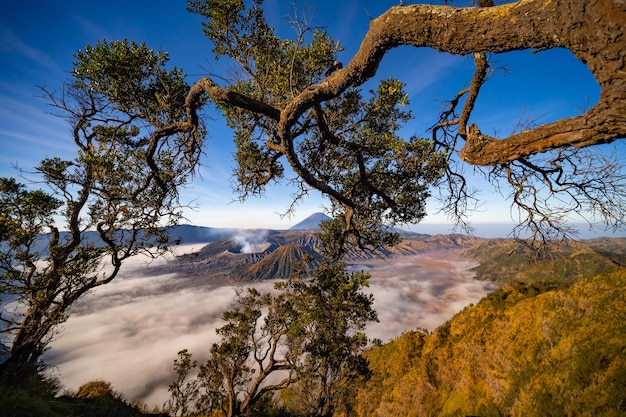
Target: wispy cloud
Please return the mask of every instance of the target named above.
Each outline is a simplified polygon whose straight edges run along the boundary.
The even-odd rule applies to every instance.
[[[17,162],[23,168],[29,170],[39,163],[46,156],[58,156],[62,158],[73,158],[75,154],[75,148],[71,139],[69,126],[65,120],[46,113],[45,102],[39,107],[32,104],[34,99],[13,92],[3,82],[0,86],[0,142],[4,150],[0,158],[0,175],[14,175],[9,166]]]
[[[61,68],[53,58],[43,51],[30,45],[24,41],[17,35],[13,32],[7,29],[3,29],[0,33],[0,54],[4,54],[17,56],[28,61],[28,65],[23,64],[23,70],[30,70],[34,63],[35,66],[49,72],[61,74],[63,71]]]
[[[490,283],[473,280],[474,274],[467,270],[474,264],[460,257],[457,251],[444,251],[399,258],[388,263],[384,261],[375,262],[369,265],[371,275],[370,290],[375,297],[374,306],[378,313],[380,322],[368,326],[368,337],[378,338],[386,342],[398,336],[404,331],[418,327],[433,330],[469,304],[477,302],[492,289]]]
[[[394,75],[401,80],[406,83],[406,91],[411,98],[423,92],[432,86],[448,78],[451,71],[458,71],[460,67],[467,65],[467,58],[439,52],[428,49],[418,49],[411,47],[403,47],[394,52],[400,54],[406,54],[404,57],[404,64],[401,70],[397,69],[397,60],[391,70]],[[471,79],[471,72],[468,72],[467,84]],[[453,98],[445,96],[438,99],[448,99]],[[461,84],[459,89],[467,86]]]
[[[106,27],[99,23],[93,20],[86,17],[77,15],[72,15],[72,20],[76,22],[78,28],[85,38],[98,39],[108,39],[109,32]]]

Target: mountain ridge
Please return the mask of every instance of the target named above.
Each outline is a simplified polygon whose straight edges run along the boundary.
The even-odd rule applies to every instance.
[[[237,233],[208,243],[195,252],[180,256],[172,262],[149,269],[151,274],[177,273],[181,275],[193,275],[226,274],[232,281],[251,281],[289,278],[292,270],[302,266],[303,257],[312,259],[314,264],[319,263],[323,257],[321,249],[321,241],[316,232],[307,230],[272,230],[257,229],[253,230],[241,230]],[[379,259],[390,259],[394,257],[414,255],[428,251],[442,249],[463,249],[484,241],[484,239],[463,235],[407,235],[393,248],[384,248],[376,253],[349,252],[344,260],[347,264]]]

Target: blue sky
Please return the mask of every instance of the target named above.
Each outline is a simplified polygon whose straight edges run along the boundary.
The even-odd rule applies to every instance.
[[[42,85],[49,89],[60,88],[69,75],[75,51],[103,39],[145,41],[149,47],[169,52],[171,63],[184,69],[191,83],[209,71],[220,72],[210,53],[211,46],[201,31],[200,17],[186,12],[186,0],[158,0],[108,1],[39,0],[32,2],[10,2],[4,6],[0,22],[0,143],[0,176],[18,176],[13,164],[28,171],[46,156],[72,157],[75,151],[69,136],[69,127],[64,120],[47,114],[48,108],[36,85]],[[485,86],[472,119],[487,134],[508,134],[522,116],[537,117],[543,123],[578,114],[598,100],[599,88],[588,70],[567,51],[545,51],[534,54],[524,51],[496,56],[497,65],[507,66],[507,73],[500,72]],[[230,134],[217,114],[210,114],[216,119],[208,122],[209,137],[200,174],[182,197],[193,202],[197,210],[185,212],[191,223],[216,227],[234,227],[287,228],[316,211],[320,211],[326,202],[314,193],[299,206],[294,216],[282,220],[278,213],[285,211],[292,199],[287,185],[272,186],[264,197],[251,199],[244,203],[235,202],[230,188],[233,146]],[[404,129],[406,135],[427,136],[427,130],[436,120],[441,101],[452,97],[470,81],[473,65],[469,58],[439,53],[431,50],[403,47],[392,51],[382,62],[376,79],[394,76],[406,83],[415,117]],[[369,16],[376,17],[399,1],[375,0],[359,0],[331,1],[309,0],[307,14],[316,26],[323,26],[345,48],[339,59],[347,64],[368,28]],[[471,219],[475,223],[510,223],[509,204],[477,176],[472,184],[483,190],[481,196],[485,204]],[[265,0],[266,17],[282,38],[292,33],[284,17],[294,11],[290,0]],[[445,223],[445,217],[432,215],[414,230],[432,233],[429,224]],[[363,88],[372,88],[376,80],[370,80]],[[432,202],[429,212],[434,213],[438,207]]]

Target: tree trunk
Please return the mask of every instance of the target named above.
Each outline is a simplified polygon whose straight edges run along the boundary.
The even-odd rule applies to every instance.
[[[11,356],[6,362],[9,365],[16,368],[20,368],[28,364],[32,365],[37,364],[39,360],[45,351],[46,344],[43,340],[51,331],[53,326],[46,321],[42,324],[41,315],[35,316],[32,312],[28,312],[19,330],[15,336],[10,350]]]

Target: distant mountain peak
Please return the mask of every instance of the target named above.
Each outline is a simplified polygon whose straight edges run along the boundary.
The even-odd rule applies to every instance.
[[[332,220],[332,218],[320,212],[317,212],[312,214],[302,221],[291,227],[289,230],[320,230],[320,222],[325,221]]]

